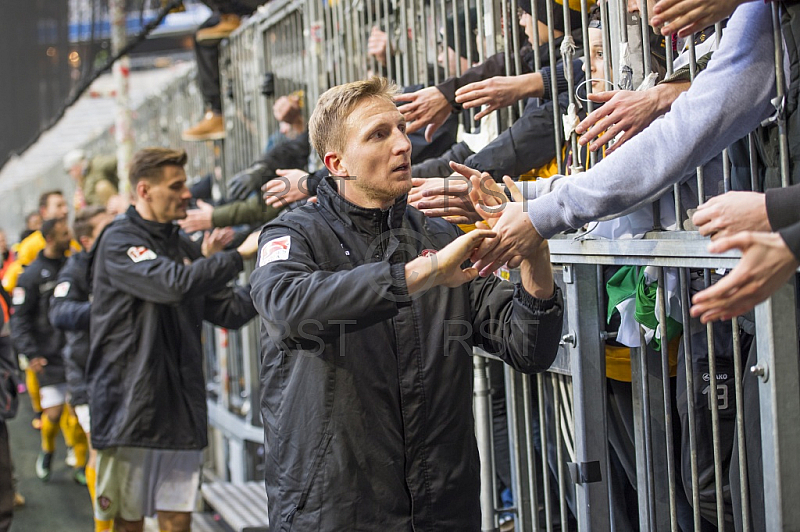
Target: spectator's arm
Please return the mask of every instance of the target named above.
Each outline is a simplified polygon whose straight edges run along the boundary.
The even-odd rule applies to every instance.
[[[767,189],[765,197],[767,214],[770,226],[773,231],[777,231],[794,224],[800,220],[800,185],[795,185],[784,188]]]
[[[211,215],[212,223],[212,227],[225,227],[241,225],[261,225],[270,221],[276,217],[280,211],[273,207],[265,205],[262,200],[260,195],[256,194],[252,194],[244,201],[238,201],[215,207]]]
[[[527,211],[537,233],[546,238],[569,228],[577,228],[588,222],[627,213],[656,198],[708,162],[733,142],[745,136],[775,111],[771,103],[775,90],[771,14],[769,6],[758,3],[747,3],[738,8],[727,25],[726,36],[704,74],[698,77],[690,89],[675,101],[670,112],[629,141],[611,157],[605,159],[586,172],[550,184],[554,191],[528,202]],[[643,156],[648,162],[647,172],[640,172]]]
[[[445,177],[452,174],[449,164],[452,161],[463,163],[473,152],[464,141],[454,145],[446,152],[441,156],[428,159],[418,164],[412,165],[412,177],[428,178],[435,177]]]

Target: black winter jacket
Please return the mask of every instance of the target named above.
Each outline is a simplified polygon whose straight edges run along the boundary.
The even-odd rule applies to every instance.
[[[22,272],[12,293],[14,312],[11,317],[11,336],[14,347],[18,352],[24,354],[30,359],[41,357],[48,361],[41,373],[37,374],[41,387],[66,383],[63,355],[65,340],[64,334],[50,324],[48,317],[51,297],[56,286],[58,274],[67,258],[49,259],[42,250],[35,260]]]
[[[88,404],[88,395],[85,374],[85,369],[89,351],[89,328],[91,304],[89,300],[90,290],[87,274],[90,260],[90,254],[84,251],[69,257],[58,276],[57,283],[50,306],[49,317],[51,324],[65,333],[66,345],[63,351],[67,382],[71,397],[70,404],[75,405]]]
[[[94,247],[90,271],[92,279],[91,344],[86,370],[92,416],[92,444],[99,449],[117,446],[129,446],[179,450],[204,448],[207,444],[207,411],[201,340],[201,323],[206,320],[222,327],[239,328],[256,314],[246,290],[226,286],[242,270],[242,258],[236,251],[220,252],[205,260],[196,245],[173,224],[163,224],[144,220],[132,206],[104,230]]]
[[[479,278],[458,288],[439,287],[408,297],[404,265],[419,255],[438,251],[460,235],[459,228],[441,219],[430,219],[408,206],[404,195],[387,211],[359,208],[337,194],[333,180],[325,179],[317,190],[319,202],[285,213],[262,230],[258,266],[251,277],[253,301],[262,317],[262,409],[267,447],[266,480],[272,531],[300,530],[479,531],[479,464],[472,409],[473,369],[471,348],[477,344],[522,372],[531,373],[547,370],[557,353],[562,323],[562,300],[558,290],[550,300],[535,299],[521,288],[494,276]]]

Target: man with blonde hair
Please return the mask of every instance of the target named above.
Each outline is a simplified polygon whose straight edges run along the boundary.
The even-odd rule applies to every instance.
[[[562,321],[561,295],[554,285],[546,244],[524,258],[520,283],[515,285],[494,276],[480,278],[465,262],[479,242],[494,234],[483,228],[464,235],[456,226],[439,219],[429,219],[405,202],[411,186],[410,150],[403,117],[392,101],[394,87],[381,77],[334,87],[322,95],[309,121],[310,139],[331,175],[318,186],[317,201],[281,215],[261,232],[258,265],[251,277],[251,295],[262,320],[262,410],[266,439],[266,481],[272,530],[480,530],[479,463],[472,410],[472,346],[481,346],[522,372],[540,372],[550,367],[558,348]]]

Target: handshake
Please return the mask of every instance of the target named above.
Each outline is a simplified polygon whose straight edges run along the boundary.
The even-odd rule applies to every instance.
[[[492,231],[491,237],[483,238],[470,257],[480,275],[485,277],[507,263],[510,268],[519,267],[525,259],[532,259],[546,244],[530,222],[521,193],[511,178],[505,175],[504,180],[512,201],[508,200],[505,190],[487,173],[481,173],[461,164],[449,163],[457,175],[445,178],[413,179],[414,187],[409,194],[408,203],[430,217],[442,217],[453,223],[462,224],[475,223],[478,229]]]
[[[548,245],[535,230],[526,212],[522,194],[508,175],[504,180],[513,201],[509,201],[503,188],[487,173],[482,174],[463,165],[451,162],[451,168],[460,175],[442,179],[423,179],[414,181],[415,186],[409,194],[409,204],[416,207],[430,217],[443,217],[454,223],[475,223],[476,229],[460,237],[431,257],[420,257],[406,264],[406,278],[410,294],[437,285],[454,287],[480,276],[486,277],[506,263],[511,268],[521,267],[522,286],[533,297],[546,299],[552,296],[554,288]],[[474,265],[465,269],[461,267],[468,258]]]

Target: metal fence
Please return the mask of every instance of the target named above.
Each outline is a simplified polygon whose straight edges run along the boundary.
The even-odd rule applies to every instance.
[[[566,323],[559,357],[549,373],[528,378],[481,356],[474,357],[476,422],[482,461],[484,530],[494,530],[508,514],[514,515],[516,530],[677,530],[681,529],[800,530],[800,506],[795,504],[800,488],[800,463],[795,452],[800,424],[800,382],[794,282],[786,285],[752,314],[706,327],[688,316],[690,296],[736,264],[736,254],[712,255],[706,251],[707,241],[686,225],[686,186],[678,186],[649,208],[653,226],[641,239],[605,239],[592,235],[565,235],[550,241],[552,259],[566,298]],[[437,68],[437,55],[447,47],[450,16],[457,56],[462,32],[473,32],[476,62],[500,52],[506,72],[524,71],[519,51],[524,40],[517,0],[342,0],[336,1],[272,0],[222,44],[221,69],[227,136],[225,142],[184,144],[190,151],[190,173],[214,172],[221,192],[226,178],[252,163],[278,125],[270,112],[277,97],[302,91],[307,116],[318,96],[331,86],[381,72],[403,85],[431,85],[462,74],[461,66]],[[210,415],[217,475],[237,482],[260,477],[258,394],[259,351],[256,324],[252,324],[238,333],[205,328]],[[607,377],[610,347],[626,350],[607,323],[609,269],[624,266],[646,269],[653,281],[657,337],[668,338],[668,317],[683,325],[677,340],[652,347],[650,333],[637,329],[641,347],[629,348],[630,379]],[[645,1],[637,13],[627,13],[623,0],[600,2],[605,78],[618,87],[636,87],[656,66]],[[181,145],[178,132],[201,116],[201,101],[190,75],[137,111],[134,126],[138,145]],[[569,7],[547,2],[544,15],[532,1],[532,39],[539,40],[538,18],[547,22],[549,46],[533,47],[532,67],[555,63],[559,51],[568,65],[572,57],[588,57],[590,1],[569,2],[581,15],[581,27],[570,27]],[[562,124],[578,111],[592,111],[568,67],[569,107],[554,106],[556,162],[561,173],[582,171],[581,161],[567,162],[565,148],[579,154],[575,130]],[[498,134],[515,122],[523,107],[515,104],[484,119]],[[370,34],[385,32],[387,45],[384,64],[367,53]],[[696,203],[705,202],[711,173],[699,167],[694,185]],[[781,186],[789,185],[785,124],[777,121],[781,142]],[[563,17],[567,44],[556,50],[555,17]],[[721,192],[732,189],[730,158],[726,152]],[[697,73],[695,42],[686,43],[692,79]],[[673,72],[673,45],[667,41],[663,75]],[[474,113],[458,115],[464,128],[472,129]],[[514,502],[500,500],[502,486],[511,490]],[[500,478],[505,460],[510,464],[510,481]],[[775,40],[776,58],[783,58],[781,38]],[[583,66],[587,80],[593,76],[588,60]],[[756,172],[747,180],[759,189]],[[782,68],[775,69],[782,87]]]

